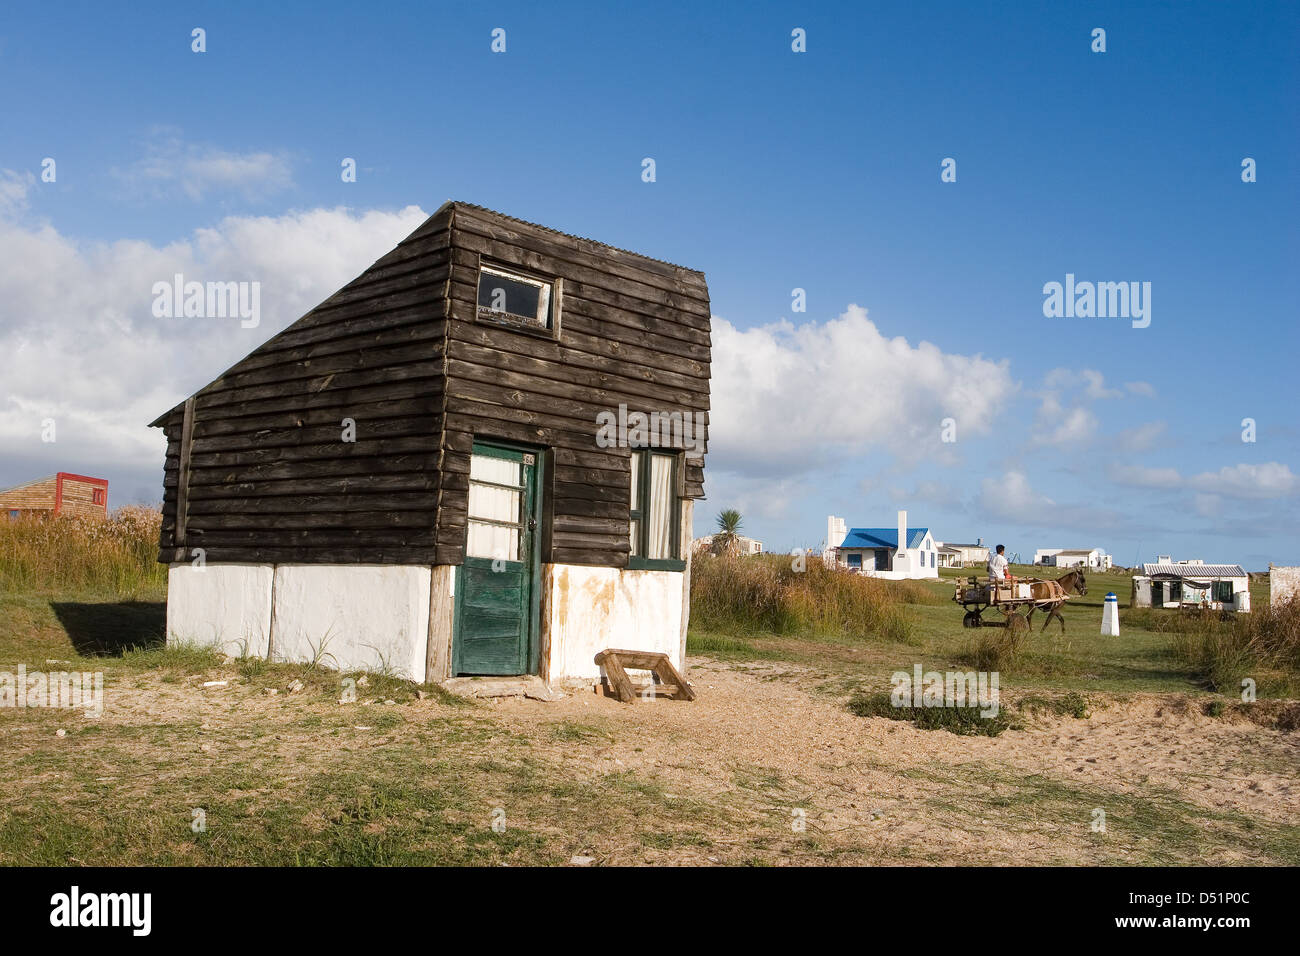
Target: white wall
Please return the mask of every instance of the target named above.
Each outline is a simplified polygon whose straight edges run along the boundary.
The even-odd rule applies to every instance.
[[[188,562],[170,565],[168,574],[167,643],[194,644],[213,647],[230,655],[267,656],[271,627],[271,597],[273,570],[270,564],[210,564],[197,568]]]
[[[308,662],[319,657],[330,666],[342,670],[385,670],[415,682],[424,682],[429,625],[431,569],[427,566],[349,564],[345,565],[280,565],[275,568],[272,658],[279,661]]]
[[[1300,592],[1300,567],[1277,567],[1270,565],[1269,571],[1270,591],[1270,606],[1276,606],[1285,602],[1294,594]]]
[[[681,633],[683,602],[683,573],[674,571],[624,570],[613,568],[555,564],[543,565],[542,624],[542,674],[547,680],[594,679],[602,675],[593,657],[601,650],[612,648],[665,652],[679,669],[683,668]]]
[[[318,659],[326,666],[344,671],[383,670],[416,682],[425,681],[430,641],[450,640],[450,620],[434,634],[430,626],[432,571],[428,566],[364,565],[265,565],[209,564],[201,571],[183,563],[169,568],[168,639],[218,647],[226,653],[246,653],[279,661],[306,662]],[[541,614],[542,674],[547,680],[600,678],[594,654],[610,647],[665,652],[680,670],[684,660],[683,628],[687,611],[686,575],[681,572],[640,570],[543,564]]]

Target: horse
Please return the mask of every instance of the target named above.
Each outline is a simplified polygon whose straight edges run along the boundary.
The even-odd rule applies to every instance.
[[[1086,595],[1087,591],[1086,577],[1082,569],[1074,569],[1061,576],[1055,583],[1059,585],[1065,594],[1076,593],[1082,596]],[[1057,619],[1064,634],[1065,624],[1059,609],[1065,604],[1064,599],[1046,607],[1047,615],[1040,633],[1045,630],[1053,618]]]

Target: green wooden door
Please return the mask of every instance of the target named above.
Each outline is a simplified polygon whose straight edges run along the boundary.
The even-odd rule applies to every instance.
[[[457,572],[453,666],[455,674],[510,675],[536,673],[540,559],[536,529],[540,489],[538,455],[512,447],[475,443],[471,459],[465,559]]]

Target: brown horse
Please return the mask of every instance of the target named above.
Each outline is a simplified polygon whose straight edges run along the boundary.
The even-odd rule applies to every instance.
[[[1055,581],[1066,594],[1075,593],[1086,596],[1087,590],[1086,578],[1082,568],[1069,571]],[[1064,599],[1046,607],[1047,615],[1040,633],[1045,630],[1052,619],[1057,619],[1064,634],[1065,624],[1059,609],[1064,605]]]

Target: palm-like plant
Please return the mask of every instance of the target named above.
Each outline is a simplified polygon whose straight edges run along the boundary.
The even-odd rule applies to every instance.
[[[733,553],[739,550],[740,531],[742,526],[742,517],[738,510],[732,509],[726,509],[719,513],[717,520],[718,531],[714,534],[714,553]]]

